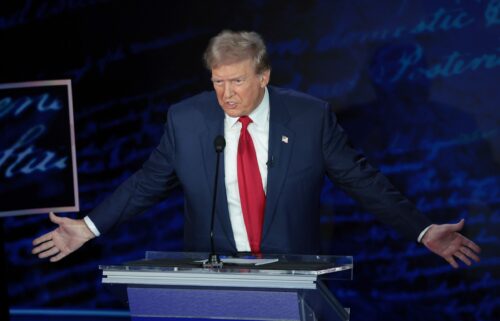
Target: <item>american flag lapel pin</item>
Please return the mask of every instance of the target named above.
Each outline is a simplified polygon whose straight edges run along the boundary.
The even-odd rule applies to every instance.
[[[288,137],[283,135],[282,134],[281,141],[286,144],[288,143]]]

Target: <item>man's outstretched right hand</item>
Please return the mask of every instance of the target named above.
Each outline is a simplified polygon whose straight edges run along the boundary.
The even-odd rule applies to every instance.
[[[37,238],[33,242],[33,248],[32,253],[36,255],[40,258],[46,258],[50,257],[50,262],[57,262],[82,246],[86,242],[95,237],[95,236],[87,226],[83,219],[75,219],[60,217],[51,212],[49,215],[51,221],[59,226],[56,229]]]

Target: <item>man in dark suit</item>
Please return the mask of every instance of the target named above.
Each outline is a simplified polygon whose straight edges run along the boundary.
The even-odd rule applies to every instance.
[[[224,31],[212,39],[204,55],[207,66],[211,71],[214,92],[202,93],[170,107],[164,134],[160,143],[140,170],[127,180],[107,199],[82,220],[74,220],[50,214],[51,220],[60,227],[34,240],[34,253],[42,258],[51,257],[51,261],[58,261],[81,246],[87,241],[106,232],[122,221],[147,209],[168,195],[169,190],[179,185],[183,188],[185,197],[185,220],[184,237],[186,251],[208,251],[210,247],[210,215],[216,159],[213,142],[218,135],[224,136],[227,144],[220,167],[224,174],[217,187],[218,192],[215,227],[215,241],[218,251],[225,253],[246,252],[283,253],[316,253],[319,249],[319,205],[323,179],[325,175],[385,223],[389,224],[407,238],[419,241],[457,268],[456,257],[470,266],[472,260],[478,261],[479,247],[458,232],[463,226],[463,221],[456,224],[433,225],[376,169],[372,167],[362,155],[350,146],[344,133],[327,103],[304,94],[268,86],[271,71],[264,43],[257,33]]]

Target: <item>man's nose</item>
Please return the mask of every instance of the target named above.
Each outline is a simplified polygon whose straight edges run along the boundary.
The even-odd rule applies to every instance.
[[[230,82],[226,83],[225,82],[224,89],[224,98],[231,98],[233,96],[234,92],[232,86]]]

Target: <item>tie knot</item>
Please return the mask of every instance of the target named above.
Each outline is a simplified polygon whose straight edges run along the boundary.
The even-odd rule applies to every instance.
[[[239,120],[242,124],[243,128],[245,128],[249,125],[248,124],[252,122],[252,119],[250,117],[246,116],[241,116],[239,119]]]

